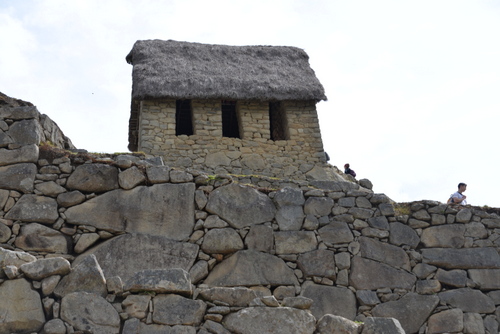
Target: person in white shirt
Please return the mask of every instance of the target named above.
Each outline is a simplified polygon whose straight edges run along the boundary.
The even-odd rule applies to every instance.
[[[467,185],[464,183],[459,183],[458,186],[458,191],[452,194],[449,199],[448,202],[448,204],[453,203],[451,204],[455,204],[466,205],[467,204],[466,200],[466,196],[462,194],[466,189]]]

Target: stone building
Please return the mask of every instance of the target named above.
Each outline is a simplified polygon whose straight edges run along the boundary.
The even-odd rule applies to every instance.
[[[252,174],[303,179],[309,171],[316,175],[328,175],[316,169],[327,167],[315,105],[326,98],[323,87],[310,66],[305,51],[295,47],[273,46],[232,46],[156,40],[145,40],[136,42],[126,59],[133,67],[133,80],[131,110],[129,125],[129,150],[162,157],[167,165],[175,167],[195,168],[216,173]]]

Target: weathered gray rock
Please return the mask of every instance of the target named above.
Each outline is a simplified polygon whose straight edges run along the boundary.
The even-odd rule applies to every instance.
[[[244,248],[243,242],[240,236],[234,229],[230,228],[217,228],[209,230],[204,236],[204,239],[201,248],[205,253],[212,254],[216,253],[225,254],[232,253],[236,251]]]
[[[374,239],[363,237],[359,237],[361,255],[362,257],[385,263],[393,267],[397,268],[401,268],[409,271],[411,270],[409,257],[406,253],[402,248],[391,245],[387,243],[383,243]]]
[[[90,193],[94,192],[99,193],[108,191],[119,188],[118,179],[118,168],[109,165],[92,163],[94,164],[84,164],[77,167],[68,179],[66,185],[69,189],[78,190]]]
[[[423,262],[448,269],[477,269],[500,268],[500,256],[494,248],[489,248],[484,248],[453,249],[447,248],[434,248],[422,249]]]
[[[484,295],[481,291],[468,288],[461,288],[457,289],[445,291],[438,294],[441,301],[455,308],[458,308],[465,312],[480,313],[493,313],[495,310],[495,306],[492,300],[488,296]]]
[[[289,205],[285,206],[281,206],[276,213],[276,221],[279,226],[281,231],[296,231],[300,230],[305,217],[304,212],[302,206],[296,206]]]
[[[241,228],[273,220],[277,208],[269,197],[252,188],[234,184],[230,184],[219,188],[210,193],[206,209],[210,213],[219,215],[223,219],[229,223],[232,227]],[[231,206],[226,204],[231,202]]]
[[[252,225],[249,231],[245,238],[245,244],[248,249],[252,249],[263,252],[270,253],[273,248],[274,244],[274,236],[272,227],[267,225]]]
[[[7,134],[5,133],[3,128],[7,129],[8,127],[8,126],[5,122],[1,121],[0,122],[1,122],[0,125],[1,125],[0,130],[0,148],[3,148],[8,146],[8,145],[13,143],[13,139]]]
[[[71,268],[69,261],[65,259],[60,257],[50,258],[40,259],[36,261],[23,264],[19,268],[25,275],[27,277],[33,280],[41,280],[47,277],[54,275],[65,275],[69,273]]]
[[[416,292],[422,295],[425,295],[434,294],[440,291],[441,289],[441,284],[439,280],[434,279],[431,279],[427,280],[420,280],[416,282]]]
[[[17,144],[22,145],[37,145],[41,142],[42,136],[42,129],[38,120],[34,119],[30,119],[26,120],[21,120],[13,123],[9,128],[7,132],[8,136]]]
[[[356,313],[356,299],[354,293],[350,290],[346,288],[314,284],[309,281],[303,284],[302,289],[301,296],[309,298],[313,300],[313,303],[310,310],[316,319],[319,319],[326,314],[331,314],[341,316],[350,320],[354,320]]]
[[[190,268],[189,275],[191,279],[191,282],[194,284],[198,283],[201,279],[203,279],[208,275],[209,269],[208,262],[203,260],[201,260],[197,262]]]
[[[224,318],[223,325],[230,331],[243,334],[252,334],[256,333],[265,334],[288,334],[292,333],[301,334],[310,334],[314,333],[316,320],[311,314],[306,311],[284,307],[277,308],[261,307],[251,307],[228,315]]]
[[[390,235],[389,238],[389,242],[397,246],[408,245],[412,248],[416,248],[421,240],[415,231],[415,230],[404,224],[398,222],[394,222],[389,224]]]
[[[254,299],[259,298],[265,295],[260,291],[242,287],[236,287],[232,288],[228,287],[215,287],[213,288],[208,288],[200,289],[200,296],[205,300],[212,302],[217,301],[225,303],[230,306],[241,307],[247,307]]]
[[[0,268],[3,268],[8,266],[12,266],[19,267],[24,264],[36,261],[37,259],[36,257],[25,252],[13,251],[6,249],[0,247]],[[2,271],[0,270],[0,277],[2,277]]]
[[[20,148],[11,150],[5,149],[0,149],[0,166],[11,165],[22,163],[36,163],[38,159],[39,152],[38,145],[31,145],[21,146]]]
[[[170,179],[169,173],[171,168],[167,166],[148,166],[146,170],[146,174],[148,179],[150,183],[154,184],[161,183],[165,183],[169,181]]]
[[[66,192],[66,189],[55,182],[53,181],[47,181],[49,182],[45,182],[39,183],[35,185],[35,189],[39,191],[45,196],[54,197],[56,197],[60,194]]]
[[[488,232],[486,228],[482,223],[476,222],[472,222],[465,225],[466,229],[464,236],[466,237],[470,237],[483,239],[488,237]]]
[[[94,255],[88,255],[82,259],[79,263],[73,263],[73,268],[70,274],[63,277],[55,289],[54,294],[59,297],[63,297],[75,292],[83,292],[90,293],[104,297],[107,295],[107,290],[106,281],[103,273]]]
[[[125,312],[131,317],[142,319],[147,316],[147,312],[151,298],[151,295],[128,295],[122,303]]]
[[[483,320],[480,314],[476,313],[463,313],[463,332],[466,333],[477,333],[481,334],[485,333],[485,329],[484,325]]]
[[[106,278],[108,277],[119,276],[125,281],[132,277],[133,273],[143,270],[150,269],[158,269],[181,268],[187,271],[190,269],[197,257],[199,247],[194,244],[178,242],[165,237],[137,234],[125,234],[111,239],[88,251],[75,259],[73,266],[78,265],[86,255],[94,254]]]
[[[422,325],[437,306],[439,302],[439,298],[434,295],[428,295],[424,296],[413,293],[408,293],[399,300],[388,302],[375,306],[372,311],[373,316],[378,317],[388,317],[397,319],[400,323],[406,333],[417,333]]]
[[[317,248],[317,240],[314,232],[310,231],[286,231],[282,232],[275,232],[274,235],[276,254],[296,254],[311,251]]]
[[[117,189],[91,199],[82,204],[70,207],[65,213],[68,223],[89,225],[109,231],[152,234],[166,236],[175,240],[184,240],[191,235],[194,225],[194,196],[195,186],[192,182],[184,184],[157,184],[150,187],[140,186],[130,190]]]
[[[181,325],[198,326],[203,319],[207,305],[202,301],[189,299],[178,295],[171,294],[167,295],[158,295],[153,298],[153,322],[165,325]]]
[[[31,288],[31,284],[24,279],[15,279],[13,280],[8,280],[0,284],[0,333],[12,333],[35,332],[39,331],[42,327],[45,321],[45,317],[42,306],[39,294]]]
[[[126,190],[131,189],[144,182],[146,179],[145,175],[135,166],[129,168],[118,174],[118,182],[121,188],[125,189]]]
[[[0,243],[2,243],[7,242],[10,238],[12,234],[11,229],[6,225],[1,222],[0,223]]]
[[[241,159],[241,163],[245,166],[246,166],[252,170],[261,170],[265,168],[266,164],[264,160],[261,155],[257,154],[242,154]]]
[[[284,261],[277,257],[272,255],[251,250],[242,250],[237,252],[214,267],[204,282],[206,284],[210,286],[236,286],[273,285],[297,285],[298,283],[292,269],[287,266]]]
[[[66,254],[71,245],[71,240],[58,231],[37,223],[30,223],[32,224],[23,225],[18,236],[15,241],[16,248],[17,247],[27,251],[35,251]]]
[[[38,118],[40,114],[35,106],[15,106],[11,107],[0,107],[0,118],[4,118],[16,120]]]
[[[52,319],[45,323],[45,324],[43,328],[43,334],[66,334],[66,327],[64,323],[61,319]]]
[[[325,243],[332,245],[340,243],[348,243],[354,240],[354,236],[348,226],[345,222],[335,222],[330,223],[323,227],[318,231],[321,238]]]
[[[428,333],[455,333],[462,332],[463,328],[463,312],[459,309],[454,309],[446,310],[432,315],[429,317],[428,324]]]
[[[479,285],[479,289],[484,290],[500,290],[500,269],[468,269],[469,276],[473,281]]]
[[[389,224],[387,218],[384,216],[379,216],[375,217],[372,217],[367,219],[367,221],[370,226],[370,227],[379,229],[387,231],[389,230]]]
[[[321,277],[326,277],[330,279],[335,280],[336,276],[335,267],[336,269],[335,260],[335,255],[333,251],[327,250],[316,250],[300,254],[297,260],[297,263],[299,267],[303,272],[306,277],[318,276]]]
[[[100,296],[85,292],[73,292],[63,297],[61,301],[60,318],[78,330],[84,330],[96,333],[109,334],[118,334],[120,329],[120,318],[118,313],[113,306]]]
[[[463,208],[465,209],[461,209],[456,215],[456,222],[459,223],[468,223],[470,220],[472,216],[472,211],[468,208]]]
[[[145,291],[150,291],[158,293],[175,293],[190,296],[192,293],[192,288],[189,274],[184,269],[178,268],[172,268],[170,269],[150,269],[137,272],[129,279],[124,283],[124,291],[138,292]]]
[[[47,296],[53,293],[54,290],[59,282],[61,278],[62,277],[58,275],[54,275],[44,278],[41,283],[42,290],[43,296]]]
[[[64,207],[68,207],[76,205],[82,203],[85,199],[85,195],[84,195],[79,191],[75,190],[70,192],[62,193],[57,196],[57,201],[60,206]]]
[[[196,334],[196,328],[189,326],[182,326],[178,325],[174,326],[161,325],[157,324],[147,324],[143,322],[136,318],[131,318],[125,321],[122,334]]]
[[[9,199],[10,191],[5,189],[0,189],[0,209],[3,209],[8,199]]]
[[[379,334],[377,333],[386,334],[406,334],[403,328],[398,320],[393,318],[371,317],[367,317],[364,322],[363,327],[361,334]]]
[[[378,297],[376,292],[375,291],[367,290],[357,290],[356,293],[356,297],[358,301],[361,305],[365,305],[372,306],[382,303]]]
[[[98,233],[85,233],[80,236],[74,248],[75,253],[79,254],[83,252],[91,246],[100,239],[100,237]]]
[[[483,324],[484,322],[485,332],[488,333],[496,333],[498,332],[500,328],[499,323],[495,318],[495,316],[491,315],[487,315],[484,319]]]
[[[465,225],[461,224],[445,224],[447,225],[434,226],[424,229],[421,237],[421,241],[426,247],[433,248],[437,247],[452,248],[459,248],[463,247],[465,240]]]
[[[55,199],[43,196],[39,196],[25,193],[5,216],[6,219],[19,220],[29,222],[37,222],[49,224],[53,224],[59,216],[57,209],[57,203]]]
[[[330,198],[326,197],[309,197],[306,201],[304,205],[304,211],[305,215],[310,214],[318,217],[330,215],[331,211],[334,204],[334,200]]]
[[[391,266],[357,256],[353,256],[351,263],[350,284],[357,289],[365,289],[370,290],[382,288],[400,288],[410,290],[414,284],[416,280],[415,276],[403,270],[395,268]]]
[[[464,287],[466,286],[467,278],[467,272],[464,270],[457,270],[459,269],[447,271],[439,268],[436,273],[435,278],[441,282],[443,284],[455,287]]]
[[[295,188],[286,187],[277,191],[274,197],[274,200],[278,208],[286,206],[304,206],[305,200],[302,190]]]
[[[317,323],[316,334],[359,334],[359,325],[353,321],[340,316],[330,314],[326,314],[320,318]]]

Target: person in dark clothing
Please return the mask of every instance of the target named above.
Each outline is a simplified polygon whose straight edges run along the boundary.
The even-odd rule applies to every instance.
[[[344,165],[344,171],[345,169],[344,173],[350,175],[354,177],[356,177],[356,173],[351,169],[349,164],[348,163]]]

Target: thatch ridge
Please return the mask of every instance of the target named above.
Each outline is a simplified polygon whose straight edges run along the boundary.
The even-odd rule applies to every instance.
[[[223,99],[246,100],[312,100],[317,101],[326,100],[324,89],[309,64],[307,54],[301,48],[282,46],[233,46],[157,40],[141,40],[136,42],[126,58],[127,62],[133,65],[133,81],[132,98],[136,100],[166,98],[183,99]]]

